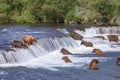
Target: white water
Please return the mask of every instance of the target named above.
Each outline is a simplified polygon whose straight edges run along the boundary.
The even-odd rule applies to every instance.
[[[4,62],[3,63],[8,61],[11,62],[23,62],[27,61],[26,62],[37,57],[42,56],[46,54],[48,54],[53,51],[56,50],[58,50],[64,47],[67,48],[74,48],[79,46],[72,38],[68,37],[62,37],[60,38],[47,38],[39,39],[38,42],[33,45],[29,46],[28,49],[13,49],[16,51],[8,51],[10,52],[2,51],[0,52],[1,58],[0,62]],[[12,59],[7,59],[10,58]],[[12,60],[13,59],[15,60]]]
[[[1,49],[0,54],[0,66],[3,67],[21,66],[23,66],[35,68],[39,67],[48,69],[57,71],[57,69],[53,67],[81,67],[88,64],[93,58],[99,59],[101,61],[106,61],[109,59],[111,59],[111,57],[106,57],[108,58],[102,57],[76,57],[72,55],[67,56],[72,60],[72,63],[65,63],[62,59],[63,55],[64,56],[61,52],[60,54],[60,49],[64,47],[65,48],[74,54],[95,54],[91,51],[95,48],[99,48],[104,51],[102,52],[111,51],[120,51],[120,45],[116,45],[119,44],[120,44],[120,40],[118,43],[109,42],[106,36],[106,35],[111,34],[115,34],[119,35],[120,33],[120,28],[112,27],[111,29],[110,27],[106,28],[101,28],[103,27],[97,28],[93,27],[91,28],[85,29],[85,32],[78,30],[76,30],[74,31],[84,36],[83,40],[92,42],[94,46],[92,47],[86,47],[82,45],[80,45],[81,41],[77,41],[75,40],[70,37],[48,38],[43,38],[38,40],[38,42],[33,45],[29,46],[29,48],[27,49],[13,49],[16,51],[7,51],[9,52],[3,51]],[[105,40],[99,38],[95,38],[94,36],[98,36],[101,35],[105,37]],[[63,33],[66,33],[66,30],[62,30]]]
[[[99,36],[104,36],[110,34],[115,34],[120,35],[120,27],[93,27],[89,28],[86,28],[85,31],[76,30],[74,31],[84,36],[85,37]]]

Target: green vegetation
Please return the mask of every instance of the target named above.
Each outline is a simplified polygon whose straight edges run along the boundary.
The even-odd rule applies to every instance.
[[[76,22],[83,23],[91,22],[95,23],[99,22],[111,24],[116,24],[116,20],[119,16],[120,18],[120,0],[0,0],[0,23],[9,23],[13,22],[18,23],[28,23],[45,22],[71,22],[78,23]]]

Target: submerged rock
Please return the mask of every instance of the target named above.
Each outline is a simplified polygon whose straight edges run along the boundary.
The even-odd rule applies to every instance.
[[[64,48],[62,48],[60,52],[64,54],[65,55],[70,55],[73,54]]]
[[[15,51],[9,47],[4,46],[0,46],[0,50],[11,51]]]

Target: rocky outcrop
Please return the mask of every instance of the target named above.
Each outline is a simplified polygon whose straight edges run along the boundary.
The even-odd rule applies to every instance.
[[[78,40],[82,40],[83,36],[82,36],[79,34],[73,31],[69,31],[69,37],[70,35],[73,39]]]
[[[11,46],[15,48],[26,48],[27,46],[21,41],[13,40],[15,41],[11,42]]]
[[[107,35],[107,36],[109,40],[109,42],[113,41],[114,42],[118,42],[118,36],[116,35]]]
[[[66,61],[64,62],[67,63],[72,63],[72,62],[67,56],[63,56],[62,60]]]
[[[93,59],[89,64],[89,69],[93,70],[97,69],[97,65],[96,67],[97,63],[98,63],[100,62],[96,59]]]
[[[93,44],[91,42],[83,41],[82,40],[81,45],[83,45],[87,47],[93,47]]]
[[[64,48],[62,48],[60,52],[64,54],[65,55],[70,55],[73,54]]]
[[[102,36],[94,36],[95,38],[99,38],[104,40],[105,38]]]
[[[97,27],[107,27],[109,26],[105,23],[98,22],[94,25]]]
[[[96,53],[98,55],[103,55],[103,51],[99,49],[95,49],[97,48],[93,49],[93,53]]]

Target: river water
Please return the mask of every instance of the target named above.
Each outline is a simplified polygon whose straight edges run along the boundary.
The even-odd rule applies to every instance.
[[[9,25],[0,25],[0,80],[120,80],[120,66],[115,64],[116,58],[120,56],[120,27],[112,26],[114,27],[98,27],[92,26],[84,28],[75,28],[68,25],[17,25],[13,24],[11,25],[7,24]],[[26,49],[11,48],[10,43],[14,40],[19,40],[19,42],[24,34],[28,34],[33,36],[37,38],[38,40],[37,42],[30,46]],[[68,29],[71,29],[77,33],[83,36],[83,40],[92,42],[93,43],[93,47],[86,47],[82,45],[80,45],[81,41],[82,40],[74,40],[72,37],[68,36]],[[61,48],[65,48],[70,51],[74,55],[69,55],[67,56],[71,59],[72,63],[65,63],[61,58],[64,56],[60,51]],[[98,69],[99,70],[89,70],[88,68],[89,62],[93,59],[97,59],[101,62],[97,65]],[[114,34],[118,35],[119,39],[118,43],[114,42],[109,42],[108,37],[106,36],[110,34]],[[95,55],[92,51],[94,48],[98,48],[102,50],[105,54],[102,56]],[[105,39],[94,37],[97,36],[103,36],[104,38]]]

